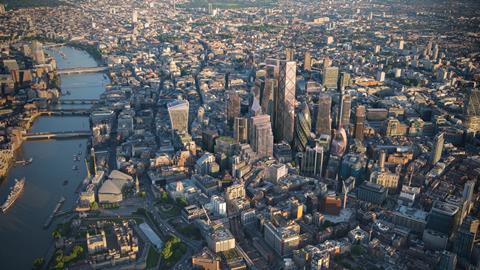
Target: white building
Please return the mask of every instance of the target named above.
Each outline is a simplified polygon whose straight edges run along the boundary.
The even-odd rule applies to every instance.
[[[216,195],[215,195],[211,197],[211,201],[213,205],[213,208],[215,215],[225,216],[227,212],[226,211],[226,203],[224,198]]]
[[[377,73],[376,80],[381,82],[385,81],[385,72],[381,71],[380,71]]]

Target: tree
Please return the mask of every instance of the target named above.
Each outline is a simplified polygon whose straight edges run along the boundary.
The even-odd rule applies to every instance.
[[[36,269],[42,269],[42,268],[45,263],[45,261],[43,257],[38,257],[40,258],[36,258],[33,262],[33,268]]]
[[[64,257],[63,252],[62,250],[58,250],[55,254],[55,264],[54,268],[57,269],[63,269],[64,267]]]
[[[180,238],[174,235],[172,235],[170,240],[172,244],[176,244],[181,242]]]
[[[91,210],[97,210],[99,207],[98,203],[95,201],[93,201],[90,205]]]
[[[161,197],[162,202],[167,203],[169,201],[169,197],[167,192],[162,192]]]
[[[179,205],[183,207],[187,206],[188,204],[187,200],[185,199],[187,198],[180,197],[182,198],[177,198],[176,200]]]
[[[167,242],[162,250],[161,254],[163,259],[168,260],[173,254],[172,247],[172,243],[169,241],[167,241]]]
[[[62,237],[61,232],[57,229],[52,232],[52,236],[56,239],[60,239],[58,238]]]
[[[74,245],[73,251],[77,256],[83,253],[84,250],[82,246],[76,245],[75,247]]]

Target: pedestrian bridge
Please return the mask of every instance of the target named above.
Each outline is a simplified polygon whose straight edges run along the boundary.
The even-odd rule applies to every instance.
[[[96,67],[84,67],[65,69],[61,69],[57,70],[57,74],[60,75],[76,74],[89,73],[94,73],[103,72],[108,70],[108,67],[106,66],[100,66]]]
[[[87,131],[83,130],[85,131],[75,131],[53,132],[35,132],[24,135],[25,140],[41,140],[60,139],[78,138],[85,137],[89,137],[92,135],[91,131]]]

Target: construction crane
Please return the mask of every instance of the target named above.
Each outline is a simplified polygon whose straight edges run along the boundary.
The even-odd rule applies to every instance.
[[[202,208],[207,218],[208,222],[207,224],[210,225],[211,223],[211,221],[207,212],[203,205],[202,204]]]

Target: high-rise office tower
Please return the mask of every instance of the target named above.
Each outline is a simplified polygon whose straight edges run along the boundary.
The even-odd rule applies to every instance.
[[[294,146],[298,152],[304,152],[307,144],[310,137],[311,131],[311,118],[310,111],[307,104],[303,103],[299,111],[296,116],[295,121],[295,127]]]
[[[471,210],[474,203],[473,200],[474,196],[475,186],[476,181],[472,180],[468,180],[464,185],[464,188],[462,196],[463,200],[467,202],[466,209],[463,209],[466,211],[467,215]]]
[[[311,53],[308,51],[306,52],[305,53],[304,58],[304,62],[303,66],[304,70],[309,71],[311,71],[312,63]]]
[[[32,53],[34,61],[38,64],[45,64],[45,56],[43,48],[43,44],[37,41],[33,41],[32,44]]]
[[[250,109],[250,116],[256,116],[261,115],[263,114],[261,106],[259,100],[255,97],[253,97],[253,101],[251,106]]]
[[[247,143],[248,141],[248,119],[243,117],[236,117],[234,121],[234,138],[236,142],[243,143]]]
[[[434,47],[432,54],[432,60],[436,60],[438,59],[439,51],[439,47],[437,43]]]
[[[343,92],[345,89],[351,85],[351,77],[349,73],[345,72],[341,72],[339,77],[338,88],[339,92]]]
[[[331,106],[332,100],[330,95],[326,94],[321,94],[319,98],[318,105],[318,110],[316,122],[316,134],[318,135],[325,134],[331,136],[331,126],[332,122],[331,111]]]
[[[323,147],[317,145],[317,146],[313,147],[307,146],[306,147],[305,151],[301,160],[300,169],[302,174],[309,176],[321,176],[322,173],[323,163],[324,154]]]
[[[333,138],[330,151],[331,155],[334,156],[341,157],[345,153],[347,146],[347,136],[345,130],[341,128],[339,129],[334,130]]]
[[[269,115],[264,114],[251,117],[249,121],[249,142],[252,148],[256,153],[258,157],[268,157],[273,156],[273,136],[271,124]]]
[[[279,75],[280,64],[280,60],[272,58],[267,58],[265,61],[267,74],[266,78],[271,78],[278,79]]]
[[[385,72],[383,71],[378,71],[376,76],[376,80],[380,82],[384,82],[385,80]]]
[[[337,127],[340,128],[348,129],[350,121],[351,107],[351,96],[347,94],[342,94],[341,97],[341,102],[339,112],[338,123]]]
[[[354,190],[356,181],[355,177],[351,176],[346,179],[342,181],[342,193],[344,194],[343,199],[343,208],[345,209],[347,206],[348,194],[352,191]]]
[[[254,98],[258,99],[259,105],[262,98],[262,95],[264,90],[265,82],[263,78],[256,78],[253,86],[251,89],[251,94],[253,94],[253,98]],[[253,99],[250,100],[253,102]]]
[[[133,23],[137,23],[138,21],[138,14],[137,10],[134,10],[132,14],[132,21]]]
[[[213,4],[212,3],[208,3],[208,14],[211,15],[213,14]]]
[[[470,129],[476,132],[480,132],[480,90],[476,89],[472,89],[466,99],[467,99],[465,103],[465,116],[466,120],[465,124],[466,128]]]
[[[433,42],[430,40],[427,45],[426,48],[427,54],[430,54],[431,50],[432,50]]]
[[[441,158],[442,153],[444,145],[444,140],[445,142],[444,136],[444,132],[440,132],[442,133],[437,134],[434,139],[434,143],[430,158],[431,165],[432,164],[436,164]]]
[[[457,255],[453,253],[446,250],[443,250],[440,254],[440,259],[436,266],[435,265],[435,270],[455,270],[457,269],[456,264],[457,266]]]
[[[240,116],[241,102],[239,94],[236,92],[230,91],[232,92],[228,92],[227,97],[227,102],[226,106],[227,112],[227,122],[230,129],[233,125],[234,121],[235,118]]]
[[[296,100],[295,96],[296,84],[296,62],[292,61],[281,61],[280,64],[279,80],[278,91],[278,105],[276,109],[276,124],[275,129],[277,129],[281,132],[280,137],[276,140],[281,141],[285,141],[290,144],[293,142],[294,126],[294,112]]]
[[[338,67],[325,67],[323,70],[323,80],[322,85],[327,88],[332,88],[336,89],[337,87],[338,78],[339,74],[339,71]]]
[[[170,119],[172,130],[176,130],[180,132],[183,132],[188,133],[188,128],[189,124],[188,120],[189,112],[189,102],[186,100],[176,100],[167,104],[168,111]]]
[[[366,115],[366,111],[365,106],[361,105],[359,106],[357,106],[355,112],[355,132],[354,134],[355,138],[361,141],[363,141],[364,137],[364,125]]]
[[[260,99],[261,106],[263,113],[270,115],[271,118],[274,117],[274,92],[276,87],[277,89],[278,85],[278,83],[276,79],[266,79],[265,82],[263,89],[263,93],[261,95],[261,101]]]
[[[435,201],[428,216],[426,227],[428,229],[434,230],[450,236],[451,232],[455,230],[458,226],[460,224],[460,220],[461,212],[458,206],[444,202],[439,201]]]
[[[228,90],[229,90],[230,86],[230,72],[226,72],[225,76],[225,80],[224,85],[225,83],[225,89]]]
[[[464,189],[462,194],[462,198],[467,201],[472,201],[475,189],[475,183],[477,183],[473,180],[468,180],[464,185]]]
[[[453,250],[458,256],[469,259],[471,257],[475,243],[479,225],[479,220],[470,216],[464,220],[464,221],[455,235],[454,240]]]
[[[287,48],[285,49],[286,57],[286,61],[295,61],[295,50],[292,48]]]
[[[383,171],[385,169],[386,153],[384,150],[381,150],[379,154],[378,161],[378,166],[381,171]]]
[[[205,110],[203,106],[200,106],[197,113],[197,118],[198,122],[202,123],[204,122]]]

